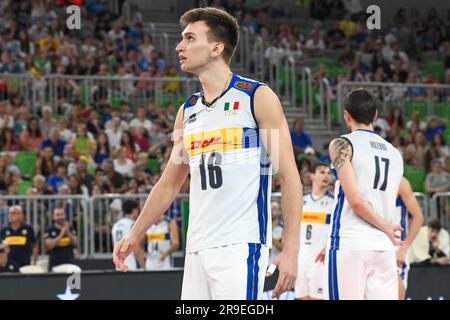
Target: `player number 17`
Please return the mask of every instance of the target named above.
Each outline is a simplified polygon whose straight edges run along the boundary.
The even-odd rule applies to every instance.
[[[390,160],[386,158],[380,158],[377,156],[375,156],[375,177],[373,187],[374,189],[378,189],[382,191],[385,191],[387,187],[388,178],[389,164]],[[381,162],[385,163],[384,164],[384,178],[383,182],[380,187],[378,187],[379,185],[380,179],[381,173],[380,175],[381,169],[380,170]]]

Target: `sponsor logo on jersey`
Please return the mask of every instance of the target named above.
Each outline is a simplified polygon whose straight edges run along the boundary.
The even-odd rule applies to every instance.
[[[64,237],[60,239],[57,244],[57,247],[66,247],[70,245],[71,245],[71,241],[70,237]]]
[[[225,128],[223,129],[206,131],[189,135],[184,137],[184,145],[190,156],[211,152],[223,152],[229,150],[234,150],[243,148],[243,143],[244,133],[242,128]]]
[[[5,240],[6,243],[11,246],[18,245],[25,245],[27,241],[27,238],[24,236],[8,236],[10,237],[6,237]]]
[[[301,218],[301,222],[308,223],[326,224],[330,224],[331,215],[326,213],[314,212],[303,212]]]
[[[161,241],[170,239],[170,235],[171,234],[162,232],[163,233],[148,233],[147,236],[147,241]]]
[[[250,91],[253,89],[253,85],[252,84],[240,81],[239,81],[234,84],[234,85],[236,88]]]

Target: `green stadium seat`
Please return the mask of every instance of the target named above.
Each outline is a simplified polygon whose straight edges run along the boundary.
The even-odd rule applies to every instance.
[[[445,65],[443,61],[437,60],[430,60],[425,63],[424,70],[425,74],[429,73],[433,73],[433,78],[440,81],[440,82],[444,82],[445,80]]]
[[[444,139],[448,145],[449,142],[450,144],[450,126],[447,126],[447,127],[443,134]]]
[[[37,153],[33,152],[23,151],[19,151],[15,157],[15,161],[20,171],[20,174],[23,176],[33,177],[35,174],[36,166],[36,162],[38,158],[38,157]]]
[[[148,168],[151,170],[152,174],[159,174],[160,172],[160,167],[158,159],[149,159],[147,163]]]
[[[419,112],[421,118],[424,119],[427,117],[428,112],[427,107],[427,103],[423,101],[409,101],[405,103],[405,115],[406,119],[411,119],[411,117],[412,113],[416,111]]]
[[[414,192],[425,192],[424,188],[425,180],[427,174],[425,170],[423,169],[407,166],[405,166],[404,171],[404,175],[409,181],[411,185]]]
[[[436,103],[434,106],[434,114],[438,117],[443,118],[450,119],[450,102],[443,102],[439,103]]]
[[[333,125],[337,125],[339,120],[339,116],[338,111],[339,113],[338,106],[338,102],[336,100],[332,100],[331,103],[331,121]]]
[[[121,96],[117,96],[113,95],[113,97],[112,95],[110,99],[110,103],[112,107],[112,108],[116,108],[116,109],[120,108],[121,102],[122,102],[122,98]]]
[[[26,195],[28,190],[33,187],[33,185],[31,181],[25,180],[19,180],[17,184],[17,195]]]
[[[317,68],[322,64],[324,64],[327,69],[338,67],[338,66],[337,62],[333,59],[326,57],[322,57],[320,58],[316,58],[314,61],[314,67]]]

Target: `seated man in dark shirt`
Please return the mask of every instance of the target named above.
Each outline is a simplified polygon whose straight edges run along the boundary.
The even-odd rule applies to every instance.
[[[31,255],[34,254],[33,264],[36,264],[38,253],[38,244],[36,240],[35,233],[32,227],[24,223],[25,219],[23,211],[21,207],[16,205],[9,208],[9,212],[8,216],[9,224],[0,230],[0,236],[9,247],[7,267],[9,271],[18,272],[20,267],[32,264],[31,263]]]
[[[78,240],[75,229],[70,226],[69,222],[65,220],[65,212],[63,207],[58,207],[54,209],[53,216],[53,224],[49,227],[47,229],[44,236],[44,242],[46,251],[49,255],[49,272],[55,266],[68,263],[69,264],[74,264],[74,250],[78,244]]]

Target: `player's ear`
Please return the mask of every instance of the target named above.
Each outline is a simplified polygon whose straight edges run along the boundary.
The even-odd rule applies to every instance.
[[[377,109],[373,120],[374,121],[378,119],[378,111]]]
[[[214,58],[218,57],[219,55],[223,53],[224,49],[224,44],[221,42],[216,42],[213,47],[211,52],[211,56]]]

